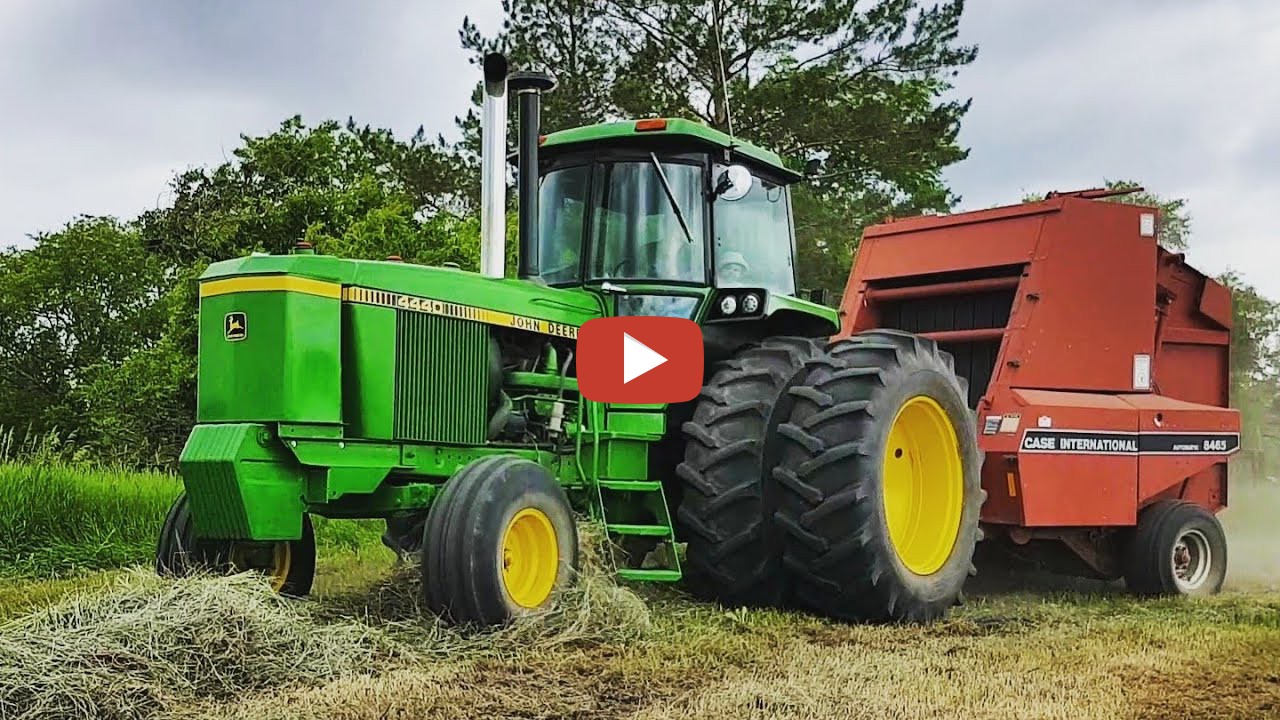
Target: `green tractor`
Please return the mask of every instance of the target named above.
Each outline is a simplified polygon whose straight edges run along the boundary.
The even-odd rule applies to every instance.
[[[878,331],[827,344],[840,327],[835,310],[797,297],[794,236],[788,185],[803,179],[776,155],[694,122],[669,118],[610,123],[539,135],[540,95],[554,84],[546,74],[508,72],[506,59],[496,53],[485,58],[481,272],[319,255],[304,243],[285,255],[258,254],[212,264],[200,280],[198,419],[179,462],[185,491],[169,512],[157,548],[157,571],[177,576],[199,568],[264,572],[282,594],[305,595],[313,584],[316,549],[310,517],[386,519],[384,542],[401,554],[420,554],[425,604],[460,624],[494,625],[545,608],[573,578],[578,562],[577,516],[595,518],[614,543],[618,577],[630,581],[682,582],[693,595],[731,605],[794,605],[852,621],[936,618],[955,602],[971,564],[980,495],[974,424],[950,361],[930,341]],[[577,329],[593,317],[675,315],[700,323],[707,365],[700,397],[675,405],[606,405],[578,395],[574,355]],[[506,98],[518,97],[518,278],[504,278]]]

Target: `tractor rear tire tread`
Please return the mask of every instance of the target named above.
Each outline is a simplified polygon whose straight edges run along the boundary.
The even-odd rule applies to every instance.
[[[676,515],[678,532],[688,542],[685,569],[685,585],[694,596],[732,606],[771,606],[780,604],[784,589],[780,560],[769,523],[762,484],[773,481],[762,471],[761,454],[771,412],[782,389],[810,359],[817,356],[825,340],[796,337],[774,337],[749,346],[715,367],[696,401],[692,419],[681,426],[686,440],[684,461],[679,464],[675,475],[684,488]]]
[[[787,391],[775,411],[782,423],[771,441],[779,462],[772,474],[782,494],[774,519],[783,534],[783,565],[794,581],[794,600],[803,608],[839,619],[854,621],[928,621],[942,616],[953,606],[968,574],[977,537],[978,512],[985,495],[980,486],[981,453],[978,449],[975,422],[948,354],[930,340],[895,331],[875,330],[832,343],[822,357],[811,362],[802,383]],[[930,576],[916,576],[904,567],[889,543],[881,512],[880,467],[884,450],[880,443],[899,406],[909,395],[926,393],[942,405],[956,429],[964,470],[964,496],[957,544],[945,564]]]

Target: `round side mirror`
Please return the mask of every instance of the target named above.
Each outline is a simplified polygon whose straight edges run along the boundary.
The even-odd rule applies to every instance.
[[[742,198],[751,190],[753,183],[753,178],[749,170],[741,165],[731,165],[719,174],[714,194],[720,199],[728,201],[734,201]]]

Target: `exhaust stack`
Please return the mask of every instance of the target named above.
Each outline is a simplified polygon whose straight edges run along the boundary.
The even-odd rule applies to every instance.
[[[482,113],[481,202],[481,238],[480,273],[488,277],[501,278],[505,276],[505,157],[507,126],[507,79],[509,71],[508,60],[500,53],[489,53],[483,58],[484,92]]]
[[[539,193],[539,173],[538,156],[540,125],[540,110],[541,94],[555,87],[555,81],[550,75],[538,72],[517,72],[510,75],[510,87],[519,99],[518,170],[519,216],[518,220],[519,238],[519,253],[518,276],[522,279],[537,278],[540,274],[540,267],[538,229],[539,215],[538,201]]]

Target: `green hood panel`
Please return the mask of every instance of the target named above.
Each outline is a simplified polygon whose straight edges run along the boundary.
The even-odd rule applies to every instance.
[[[321,255],[300,254],[296,255],[254,255],[212,264],[200,278],[207,287],[217,287],[220,281],[263,275],[287,275],[338,284],[344,287],[344,299],[386,305],[428,299],[551,322],[577,326],[604,313],[599,296],[578,288],[564,289],[548,287],[531,281],[489,278],[463,270],[385,261],[351,260]],[[353,292],[352,288],[380,291],[372,294]]]

